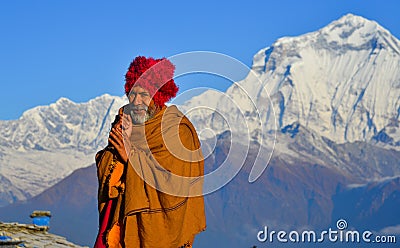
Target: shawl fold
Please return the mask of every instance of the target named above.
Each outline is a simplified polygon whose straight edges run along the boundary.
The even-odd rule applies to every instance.
[[[119,162],[115,150],[109,146],[97,153],[96,160],[99,183],[98,200],[99,212],[101,213],[107,201],[111,199],[115,202],[115,211],[111,214],[106,239],[108,247],[181,247],[192,242],[197,233],[204,230],[206,226],[202,190],[204,170],[204,161],[196,131],[191,122],[174,106],[165,107],[143,125],[133,125],[128,165]],[[124,111],[121,107],[119,115]]]

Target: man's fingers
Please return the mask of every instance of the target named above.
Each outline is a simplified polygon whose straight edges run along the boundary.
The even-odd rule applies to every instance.
[[[110,135],[114,135],[117,139],[119,135],[121,138],[122,136],[122,130],[118,128],[112,128],[110,134]]]
[[[130,137],[128,133],[124,130],[123,131],[119,130],[112,130],[110,133],[110,137],[111,137],[118,142],[122,143],[127,141],[128,139],[129,141],[129,137]]]
[[[126,117],[130,124],[131,122],[132,124],[132,119],[131,115],[126,115]]]
[[[108,139],[108,140],[110,144],[118,150],[119,149],[119,145],[116,141],[111,138]]]
[[[121,141],[114,136],[110,135],[109,140],[110,143],[115,147],[119,147],[121,146],[120,142]]]
[[[128,143],[125,143],[126,142],[128,141],[124,138],[125,134],[124,136],[121,131],[117,129],[112,129],[109,136],[108,140],[110,143],[117,151],[122,160],[125,162],[127,161],[127,156],[128,152],[125,149],[130,147],[129,141]]]
[[[126,130],[130,128],[132,123],[131,120],[131,116],[127,114],[124,114],[122,120],[122,124],[123,130]]]
[[[129,147],[129,134],[124,131],[120,132],[122,131],[117,130],[113,130],[110,132],[109,139],[110,140],[111,140],[113,145],[116,146],[124,148],[126,143]]]
[[[115,142],[113,143],[123,144],[123,136],[122,132],[118,130],[113,128],[110,133],[109,135],[109,139],[111,139]]]
[[[115,137],[115,136],[110,135],[109,139],[108,139],[111,144],[112,145],[118,150],[125,150],[125,145],[123,139]]]
[[[125,121],[129,121],[130,115],[128,114],[123,114],[122,119],[123,123]]]

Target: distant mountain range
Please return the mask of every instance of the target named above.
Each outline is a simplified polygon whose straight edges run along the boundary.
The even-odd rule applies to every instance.
[[[55,184],[77,169],[88,166],[94,162],[94,156],[97,151],[106,145],[110,125],[117,111],[126,101],[123,97],[104,95],[85,103],[77,104],[65,98],[61,98],[55,103],[48,106],[39,106],[25,112],[18,120],[0,121],[0,205],[6,205],[18,200],[25,200],[36,195]]]
[[[366,178],[345,174],[339,169],[329,165],[329,163],[308,162],[293,159],[289,160],[274,155],[265,173],[254,183],[248,184],[248,177],[255,154],[252,148],[247,162],[240,173],[225,187],[205,197],[208,229],[197,238],[196,243],[201,247],[208,247],[211,243],[225,247],[250,247],[257,244],[256,233],[265,225],[277,230],[302,229],[308,228],[318,230],[330,227],[336,227],[336,220],[345,218],[351,226],[363,230],[367,228],[375,231],[394,230],[399,233],[400,216],[397,210],[400,203],[399,192],[400,187],[399,176],[368,183]],[[71,241],[84,245],[93,245],[97,230],[97,183],[95,165],[79,169],[54,186],[25,202],[11,204],[0,209],[0,220],[7,221],[29,222],[28,217],[34,209],[44,209],[52,211],[51,229],[53,233],[65,236]],[[397,151],[374,147],[365,143],[354,143],[341,145],[331,145],[332,149],[337,151],[338,157],[350,150],[352,157],[348,160],[354,166],[372,167],[373,162],[368,165],[363,154],[373,151],[381,156],[383,163],[398,163],[400,155]],[[226,158],[229,151],[229,135],[220,135],[215,153],[206,160],[206,171],[211,172]],[[305,143],[301,133],[293,139],[293,146],[302,145],[309,146],[313,144]],[[230,162],[237,160],[234,156]]]
[[[400,42],[377,23],[355,15],[349,14],[317,31],[296,37],[284,37],[256,54],[248,78],[234,84],[223,94],[209,90],[178,107],[192,119],[197,130],[212,129],[217,137],[201,136],[203,148],[206,152],[216,144],[206,161],[206,172],[215,171],[225,159],[233,168],[243,159],[243,151],[249,150],[243,167],[237,176],[223,188],[206,196],[208,230],[195,239],[199,247],[247,247],[279,244],[262,244],[257,241],[257,232],[266,225],[277,230],[327,229],[336,227],[336,220],[343,218],[348,222],[350,228],[369,229],[375,232],[400,234],[399,194],[400,182]],[[0,122],[0,205],[0,220],[19,219],[34,208],[47,208],[55,213],[52,222],[54,232],[61,234],[78,243],[89,244],[93,241],[97,226],[96,193],[97,184],[94,166],[88,167],[93,161],[94,153],[105,145],[110,124],[118,108],[125,103],[124,98],[105,95],[78,105],[64,98],[49,106],[38,107],[28,111],[18,120]],[[257,157],[268,167],[255,183],[249,183],[249,177],[260,146],[274,151],[270,162],[268,153]],[[235,140],[236,146],[232,148],[232,132],[251,138]],[[240,114],[244,115],[245,122],[237,121]],[[189,111],[203,105],[203,110]],[[228,129],[226,122],[236,124]]]

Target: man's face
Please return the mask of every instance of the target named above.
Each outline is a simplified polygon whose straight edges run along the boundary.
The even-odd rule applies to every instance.
[[[130,114],[132,118],[132,122],[135,124],[142,124],[146,121],[154,116],[154,110],[152,100],[149,91],[139,86],[134,86],[130,92],[128,96],[129,101],[130,105]]]

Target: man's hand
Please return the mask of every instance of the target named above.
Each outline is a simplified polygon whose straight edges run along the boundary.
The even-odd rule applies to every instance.
[[[132,122],[131,118],[129,114],[122,114],[122,117],[120,121],[113,126],[110,132],[108,140],[110,144],[114,146],[121,159],[123,163],[127,163],[128,159],[128,155],[130,151],[131,147],[130,138],[132,130]]]

